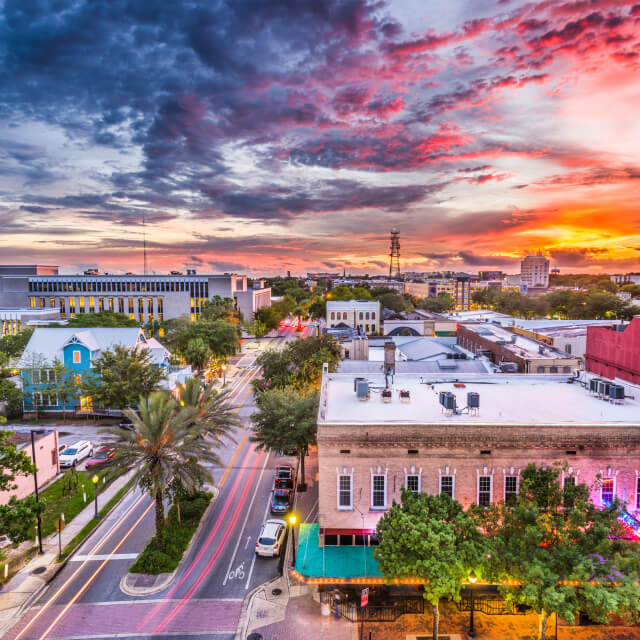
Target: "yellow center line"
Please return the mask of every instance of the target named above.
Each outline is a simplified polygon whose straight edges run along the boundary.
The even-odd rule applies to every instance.
[[[78,591],[75,595],[58,615],[41,636],[39,640],[44,640],[48,634],[55,626],[72,605],[77,601],[90,585],[105,565],[124,543],[129,536],[154,506],[153,501],[151,503],[132,526],[109,555],[96,570]]]
[[[248,438],[248,435],[245,433],[242,438],[237,447],[218,484],[218,488],[221,488],[224,484],[230,472],[238,457],[241,450]]]
[[[71,576],[67,579],[50,599],[42,606],[34,617],[20,632],[14,640],[19,640],[23,635],[40,616],[50,607],[53,602],[66,588],[69,584],[88,563],[90,560],[85,560]],[[94,555],[102,547],[124,522],[128,516],[140,503],[146,496],[144,493],[131,507],[119,522],[103,540],[93,551]]]

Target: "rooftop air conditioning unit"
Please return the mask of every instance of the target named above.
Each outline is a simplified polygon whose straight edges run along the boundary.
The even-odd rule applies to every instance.
[[[356,395],[360,401],[367,401],[370,396],[369,383],[365,380],[361,380],[356,383]]]

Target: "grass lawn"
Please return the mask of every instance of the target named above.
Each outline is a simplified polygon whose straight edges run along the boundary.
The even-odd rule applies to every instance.
[[[42,537],[48,536],[55,531],[55,520],[64,513],[65,522],[69,523],[78,513],[94,500],[94,488],[91,478],[96,474],[100,479],[98,486],[98,494],[112,482],[120,473],[118,469],[104,469],[89,473],[82,471],[68,471],[61,477],[43,491],[40,492],[40,498],[46,506],[42,515]],[[69,490],[69,480],[71,480],[71,489]],[[87,495],[85,502],[83,493]]]
[[[181,523],[178,522],[176,504],[172,505],[169,511],[165,533],[166,546],[165,551],[157,550],[155,536],[151,539],[144,551],[139,555],[136,561],[129,570],[132,573],[139,573],[156,574],[175,571],[198,526],[203,515],[210,503],[213,496],[212,493],[199,491],[192,498],[181,500],[180,505]]]

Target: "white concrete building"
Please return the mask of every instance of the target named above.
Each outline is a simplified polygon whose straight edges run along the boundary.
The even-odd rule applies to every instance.
[[[329,300],[327,303],[326,320],[328,328],[334,328],[343,325],[359,329],[366,334],[374,334],[379,332],[380,328],[380,303],[376,301],[363,300],[333,301]]]
[[[525,256],[521,262],[521,280],[527,283],[529,288],[548,288],[549,284],[549,273],[550,261],[539,252],[536,256]]]

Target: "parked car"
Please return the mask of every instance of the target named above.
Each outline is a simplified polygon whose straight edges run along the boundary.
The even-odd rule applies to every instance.
[[[288,489],[293,490],[295,485],[295,469],[290,465],[279,465],[276,469],[274,480],[274,489]]]
[[[119,427],[128,430],[132,430],[134,429],[133,424],[128,418],[123,418],[121,422],[119,423]]]
[[[86,469],[94,468],[107,463],[109,461],[115,456],[116,451],[113,447],[103,446],[98,449],[86,463]]]
[[[271,513],[278,514],[286,513],[291,508],[293,499],[293,491],[289,489],[276,489],[272,492],[271,499],[271,503],[270,505]]]
[[[76,465],[83,460],[93,454],[93,444],[89,441],[79,441],[64,449],[60,455],[60,467],[71,467]]]
[[[286,521],[278,519],[268,519],[262,526],[260,534],[256,543],[255,552],[257,556],[274,557],[279,555],[283,544],[286,531]]]

